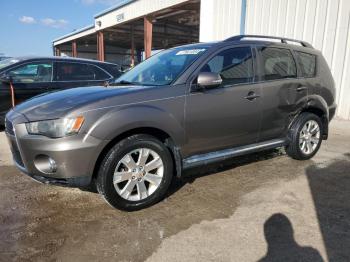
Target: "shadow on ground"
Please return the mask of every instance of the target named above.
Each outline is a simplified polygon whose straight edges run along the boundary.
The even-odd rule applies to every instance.
[[[306,173],[311,191],[320,227],[329,261],[350,261],[350,153],[345,154],[345,159],[335,161],[329,165],[325,166],[314,165],[306,169]]]
[[[258,262],[277,262],[281,261],[288,262],[303,262],[301,261],[319,262],[323,261],[323,260],[319,252],[315,249],[311,247],[302,247],[295,241],[294,236],[294,231],[291,223],[287,216],[283,214],[274,214],[265,222],[264,227],[264,232],[266,241],[268,245],[268,250],[266,256]]]
[[[314,165],[306,168],[306,174],[313,199],[319,225],[327,254],[328,260],[332,262],[345,261],[350,261],[350,153],[346,153],[345,159],[333,161],[331,164],[323,166],[322,164]],[[264,231],[268,249],[267,254],[260,260],[261,262],[274,261],[323,261],[318,251],[311,247],[300,247],[295,240],[292,225],[288,217],[283,214],[274,214],[264,223]]]
[[[13,167],[0,167],[0,211],[0,252],[2,259],[26,261],[41,260],[53,260],[58,259],[66,261],[73,257],[78,261],[117,261],[121,259],[127,261],[143,261],[156,250],[164,238],[171,236],[205,220],[209,221],[231,216],[239,204],[239,199],[241,195],[253,190],[273,177],[270,173],[286,159],[275,157],[281,155],[281,150],[272,150],[227,161],[218,166],[212,165],[204,168],[188,170],[183,180],[175,180],[166,199],[154,206],[137,212],[129,213],[116,210],[108,206],[99,195],[73,189],[42,185],[31,181],[31,179],[21,174]],[[261,172],[262,164],[267,171]],[[266,159],[273,159],[272,163]]]

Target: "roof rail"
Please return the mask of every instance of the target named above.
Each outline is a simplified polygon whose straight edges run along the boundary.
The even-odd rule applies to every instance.
[[[305,47],[312,48],[313,48],[313,46],[307,42],[299,40],[292,39],[288,38],[271,36],[257,35],[237,35],[224,40],[225,42],[232,41],[239,41],[243,39],[244,38],[252,38],[271,39],[276,39],[281,41],[281,43],[283,43],[287,44],[287,41],[291,42],[295,42],[300,44]]]

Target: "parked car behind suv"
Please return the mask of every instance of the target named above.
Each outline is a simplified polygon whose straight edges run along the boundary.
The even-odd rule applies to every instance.
[[[107,81],[111,81],[121,75],[120,66],[115,64],[99,62],[99,61],[83,59],[58,57],[18,57],[0,61],[0,125],[3,125],[5,115],[14,104],[18,104],[32,97],[43,93],[77,87],[102,85]],[[9,83],[12,82],[12,87]]]
[[[278,147],[285,147],[287,154],[295,159],[304,160],[314,156],[328,135],[328,123],[334,116],[336,107],[334,101],[335,90],[333,78],[322,54],[307,43],[290,39],[278,38],[279,42],[273,42],[267,37],[236,36],[221,42],[187,45],[166,50],[153,56],[120,77],[113,86],[103,87],[77,88],[42,96],[28,101],[14,108],[6,117],[6,130],[15,162],[20,170],[37,180],[47,183],[80,187],[95,182],[98,190],[107,202],[115,207],[127,210],[136,210],[154,204],[164,196],[174,176],[180,177],[183,169],[201,166],[236,156]],[[286,43],[292,41],[301,45]]]

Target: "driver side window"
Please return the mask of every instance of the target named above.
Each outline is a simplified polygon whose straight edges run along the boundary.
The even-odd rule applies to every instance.
[[[37,62],[39,63],[31,63],[24,65],[18,67],[14,69],[9,71],[8,74],[12,78],[14,83],[30,83],[47,82],[51,82],[52,80],[52,63],[43,63]]]
[[[201,72],[211,72],[220,74],[223,81],[222,86],[232,85],[236,84],[252,82],[254,74],[253,67],[253,59],[251,49],[250,47],[235,47],[237,48],[228,49],[221,52],[214,57],[206,64],[205,64],[201,70]]]

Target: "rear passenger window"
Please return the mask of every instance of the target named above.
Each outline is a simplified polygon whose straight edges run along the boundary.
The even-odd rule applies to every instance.
[[[110,76],[106,73],[97,67],[92,65],[76,63],[60,62],[58,63],[57,64],[57,77],[58,81],[80,81],[101,80],[105,80],[110,78]]]
[[[253,61],[251,49],[250,47],[238,47],[222,51],[209,61],[201,70],[201,72],[212,72],[220,74],[223,81],[223,85],[229,85],[243,83],[247,83],[252,81],[254,75],[253,70]]]
[[[297,57],[298,61],[298,64],[301,70],[302,76],[305,77],[314,77],[316,74],[316,56],[314,55],[302,52],[296,51],[295,53]]]
[[[287,78],[296,77],[297,75],[296,65],[293,57],[291,52],[287,49],[275,48],[265,47],[260,49],[262,59],[263,71],[263,76],[265,80],[274,80]]]

